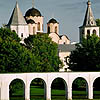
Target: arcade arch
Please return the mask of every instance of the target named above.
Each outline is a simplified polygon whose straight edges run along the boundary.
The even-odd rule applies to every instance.
[[[41,78],[36,78],[32,80],[30,84],[30,99],[35,99],[33,98],[45,100],[46,98],[46,82]]]
[[[81,96],[80,97],[80,99],[86,99],[88,98],[88,83],[86,79],[82,77],[78,77],[74,79],[72,83],[72,98],[75,99],[79,99],[77,97]],[[76,91],[77,91],[77,92],[76,93]],[[86,98],[84,98],[84,97],[85,97]]]
[[[56,97],[56,99],[60,99],[61,96],[62,97],[66,99],[65,100],[68,98],[68,94],[67,96],[68,92],[68,89],[66,81],[62,78],[58,77],[54,79],[53,78],[51,85],[51,99],[52,99]],[[55,91],[56,88],[56,93]],[[59,91],[60,89],[60,93]],[[58,92],[57,93],[57,91],[58,91]],[[60,96],[60,97],[59,97],[59,96]]]
[[[93,85],[93,98],[96,99],[100,99],[100,77],[98,77],[94,80]]]
[[[15,100],[17,96],[20,100],[21,97],[21,100],[25,100],[25,85],[24,81],[18,78],[17,78],[15,79],[14,79],[10,82],[9,87],[9,100],[12,100],[13,97],[13,100],[14,100],[15,97]]]

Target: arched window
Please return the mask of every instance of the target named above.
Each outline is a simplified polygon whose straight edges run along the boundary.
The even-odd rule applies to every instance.
[[[57,33],[57,25],[55,28],[55,33]]]
[[[90,24],[90,21],[88,21],[88,24]]]
[[[39,21],[37,27],[38,31],[40,31],[40,23]]]
[[[96,34],[96,30],[94,28],[93,33],[94,34]]]
[[[48,25],[48,33],[50,33],[50,27]]]
[[[33,34],[35,34],[35,27],[33,27]]]
[[[66,44],[66,42],[62,43],[65,44]]]
[[[87,30],[87,36],[90,36],[90,30]]]
[[[17,32],[14,30],[12,30],[12,32]]]
[[[91,24],[93,24],[93,21],[91,21]]]
[[[23,33],[21,33],[21,39],[23,37]]]

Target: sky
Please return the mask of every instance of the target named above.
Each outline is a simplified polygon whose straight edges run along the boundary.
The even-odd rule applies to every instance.
[[[34,7],[38,9],[41,13],[43,17],[44,15],[44,32],[47,32],[47,23],[51,18],[55,18],[59,23],[59,28],[60,26],[59,33],[61,35],[67,35],[67,36],[71,41],[72,42],[79,42],[79,27],[82,26],[84,19],[87,6],[87,4],[86,4],[88,0],[34,0]],[[16,3],[16,0],[0,0],[0,26],[1,28],[2,24],[7,24],[11,16],[11,15]],[[24,16],[26,11],[32,7],[32,0],[17,0],[21,11],[22,11],[23,16]],[[100,18],[100,0],[91,0],[92,4],[92,9],[95,19]]]

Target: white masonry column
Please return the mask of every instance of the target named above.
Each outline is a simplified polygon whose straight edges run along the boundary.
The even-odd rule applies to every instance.
[[[2,83],[0,81],[0,100],[1,100],[1,85]]]
[[[45,82],[44,84],[44,99],[46,100],[46,95],[47,93],[46,92],[46,87],[47,89],[46,84]]]
[[[25,88],[25,100],[30,100],[30,85],[27,85],[26,83]]]
[[[68,87],[68,100],[72,100],[72,85],[69,84]]]
[[[9,100],[9,87],[7,82],[2,82],[1,89],[1,96],[0,100]]]
[[[47,85],[46,92],[46,100],[51,100],[51,87],[48,83]]]
[[[68,98],[68,88],[66,83],[65,85],[65,99],[67,100]]]
[[[88,90],[89,88],[88,93],[88,99],[93,99],[93,85],[89,84],[89,86]]]
[[[89,95],[88,89],[89,91],[88,87],[88,83],[86,81],[86,98],[88,98],[88,93]]]

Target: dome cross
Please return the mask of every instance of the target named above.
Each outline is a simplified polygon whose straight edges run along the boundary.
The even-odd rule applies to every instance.
[[[34,0],[32,0],[32,6],[34,9]]]

